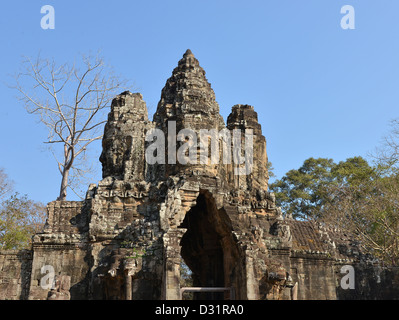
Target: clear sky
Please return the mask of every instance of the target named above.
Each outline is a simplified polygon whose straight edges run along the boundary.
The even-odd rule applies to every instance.
[[[19,70],[22,55],[34,57],[40,52],[43,57],[52,57],[59,63],[72,61],[82,53],[101,51],[104,58],[116,71],[135,84],[133,91],[141,92],[149,108],[151,119],[156,107],[164,84],[186,49],[190,48],[206,72],[207,78],[215,92],[222,116],[226,119],[234,104],[250,104],[256,108],[266,141],[269,159],[273,164],[278,179],[291,169],[297,168],[309,157],[331,157],[337,162],[353,156],[365,156],[377,146],[389,130],[389,121],[399,116],[399,0],[263,0],[259,1],[211,0],[148,0],[144,1],[120,0],[106,1],[14,0],[1,2],[0,25],[1,48],[0,71],[0,164],[15,183],[15,190],[37,201],[48,202],[56,199],[59,192],[60,175],[53,157],[43,146],[48,132],[33,116],[27,114],[22,104],[15,99],[16,92],[4,85],[13,81],[9,76]],[[41,7],[48,4],[55,8],[55,30],[41,29]],[[355,29],[341,29],[341,7],[348,4],[355,8]],[[101,152],[100,144],[93,146],[98,158]]]

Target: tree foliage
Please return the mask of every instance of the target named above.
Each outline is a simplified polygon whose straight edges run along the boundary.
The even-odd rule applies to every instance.
[[[44,224],[46,214],[45,207],[41,204],[28,199],[26,196],[21,196],[16,193],[2,203],[0,210],[0,249],[19,249],[28,248],[31,243],[31,239],[33,235],[41,230]]]
[[[312,219],[321,217],[324,213],[325,205],[330,201],[332,196],[330,190],[332,186],[353,185],[359,184],[374,177],[374,169],[361,157],[355,157],[339,162],[337,165],[332,159],[322,158],[310,158],[304,161],[303,165],[298,169],[291,170],[281,179],[276,181],[270,185],[270,190],[274,192],[276,196],[277,205],[281,206],[285,214],[291,215],[295,218],[306,219]]]
[[[365,252],[369,253],[390,265],[399,266],[399,260],[399,121],[393,122],[396,126],[389,137],[384,140],[383,146],[374,155],[374,161],[371,166],[363,157],[355,157],[336,163],[331,159],[320,158],[316,159],[312,158],[307,159],[299,169],[290,170],[284,177],[270,185],[270,190],[275,192],[277,205],[281,206],[285,214],[292,214],[293,218],[315,220],[327,225],[335,227],[350,233],[360,244]]]
[[[13,191],[12,184],[4,170],[0,168],[0,249],[19,249],[28,248],[31,243],[31,239],[34,234],[42,230],[47,215],[45,206],[42,203],[33,201],[27,198],[27,196],[22,196],[17,193],[13,194],[7,198],[5,197]]]
[[[364,248],[373,255],[389,265],[399,266],[399,155],[399,121],[394,119],[391,123],[391,131],[389,135],[384,137],[382,145],[378,147],[372,156],[374,160],[373,167],[368,170],[360,170],[360,174],[345,183],[335,186],[330,186],[329,191],[332,200],[325,207],[325,214],[322,221],[348,231],[355,235]]]
[[[390,265],[399,265],[399,259],[399,175],[393,174],[388,176],[384,175],[374,179],[369,179],[355,185],[331,186],[329,190],[332,200],[324,206],[325,215],[320,220],[321,222],[334,226],[352,233],[362,245],[365,250]]]

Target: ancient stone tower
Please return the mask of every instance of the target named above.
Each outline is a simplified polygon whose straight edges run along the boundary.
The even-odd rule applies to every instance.
[[[33,299],[180,299],[180,267],[183,260],[191,270],[195,287],[226,288],[223,292],[199,293],[195,298],[222,299],[306,299],[375,298],[392,295],[392,290],[383,284],[395,281],[391,273],[377,269],[364,257],[350,237],[341,232],[326,229],[313,223],[284,218],[280,209],[276,207],[274,195],[268,191],[266,142],[253,107],[248,105],[234,105],[226,121],[221,117],[214,93],[197,59],[188,49],[163,88],[158,106],[152,121],[148,119],[146,105],[140,93],[123,92],[113,100],[103,138],[103,150],[100,158],[103,168],[103,180],[90,186],[83,202],[57,201],[49,203],[47,223],[42,233],[35,235],[32,250],[22,252],[0,252],[0,269],[4,278],[10,277],[12,285],[0,285],[0,298]],[[356,272],[356,290],[346,290],[340,287],[341,269],[344,265],[352,266]],[[50,275],[49,270],[54,272],[57,286],[49,288],[43,278]],[[156,141],[162,146],[162,138],[164,148],[151,149]],[[151,163],[147,156],[152,156],[161,161]],[[11,276],[4,271],[11,265],[13,271]],[[192,152],[194,159],[186,156]],[[251,133],[249,142],[246,133]],[[376,291],[369,288],[383,288]]]

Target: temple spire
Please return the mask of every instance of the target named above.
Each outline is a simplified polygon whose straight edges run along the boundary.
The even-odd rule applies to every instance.
[[[214,92],[210,84],[206,78],[204,69],[200,65],[198,60],[193,54],[191,50],[187,49],[179,61],[177,66],[173,71],[171,77],[166,82],[165,86],[162,90],[161,97],[157,110],[154,116],[154,121],[158,123],[164,122],[169,118],[184,118],[189,115],[201,113],[207,116],[214,115],[219,123],[219,107],[216,101]]]
[[[161,94],[161,98],[153,119],[155,127],[163,131],[167,135],[172,122],[176,129],[176,133],[185,128],[193,130],[199,134],[201,129],[214,129],[218,132],[225,127],[223,119],[219,112],[219,106],[215,99],[215,94],[205,75],[204,69],[200,66],[199,62],[188,48],[178,63],[177,67],[173,70],[172,74],[166,82]],[[186,172],[192,172],[197,169],[204,173],[206,169],[210,171],[207,175],[214,175],[216,172],[215,165],[209,166],[202,164],[193,164],[187,165],[178,163],[174,165],[165,166],[165,176]],[[167,159],[171,153],[167,152]],[[173,149],[178,149],[180,145]],[[196,166],[202,168],[194,168]],[[169,145],[166,151],[168,151]]]
[[[183,56],[184,57],[191,56],[195,57],[194,56],[191,50],[189,49],[187,49]]]

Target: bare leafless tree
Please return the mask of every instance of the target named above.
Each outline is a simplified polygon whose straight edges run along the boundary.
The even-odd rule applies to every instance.
[[[1,199],[6,195],[10,193],[13,189],[13,183],[8,177],[3,168],[0,168],[0,199]]]
[[[48,128],[48,139],[44,142],[49,145],[58,147],[50,148],[58,164],[58,168],[62,178],[58,200],[65,200],[67,195],[67,187],[72,188],[70,181],[86,174],[89,169],[81,164],[89,161],[81,161],[86,154],[87,147],[93,142],[102,138],[103,125],[106,121],[106,110],[114,96],[122,90],[126,89],[126,81],[114,75],[111,68],[106,65],[103,58],[96,56],[83,56],[79,63],[57,65],[53,59],[43,59],[39,56],[35,59],[25,58],[22,62],[22,71],[16,75],[14,88],[18,90],[20,99],[25,103],[26,110],[31,114],[37,115],[42,123]]]
[[[351,234],[356,238],[366,251],[390,265],[399,266],[399,177],[395,175],[388,177],[382,177],[357,186],[344,185],[338,186],[332,186],[329,190],[332,201],[326,204],[325,209],[325,214],[321,221],[345,231]]]
[[[378,165],[387,167],[389,170],[393,168],[399,168],[399,119],[394,119],[390,121],[390,130],[389,134],[385,135],[382,140],[382,142],[374,151],[370,153],[370,158],[374,159],[374,162]]]

